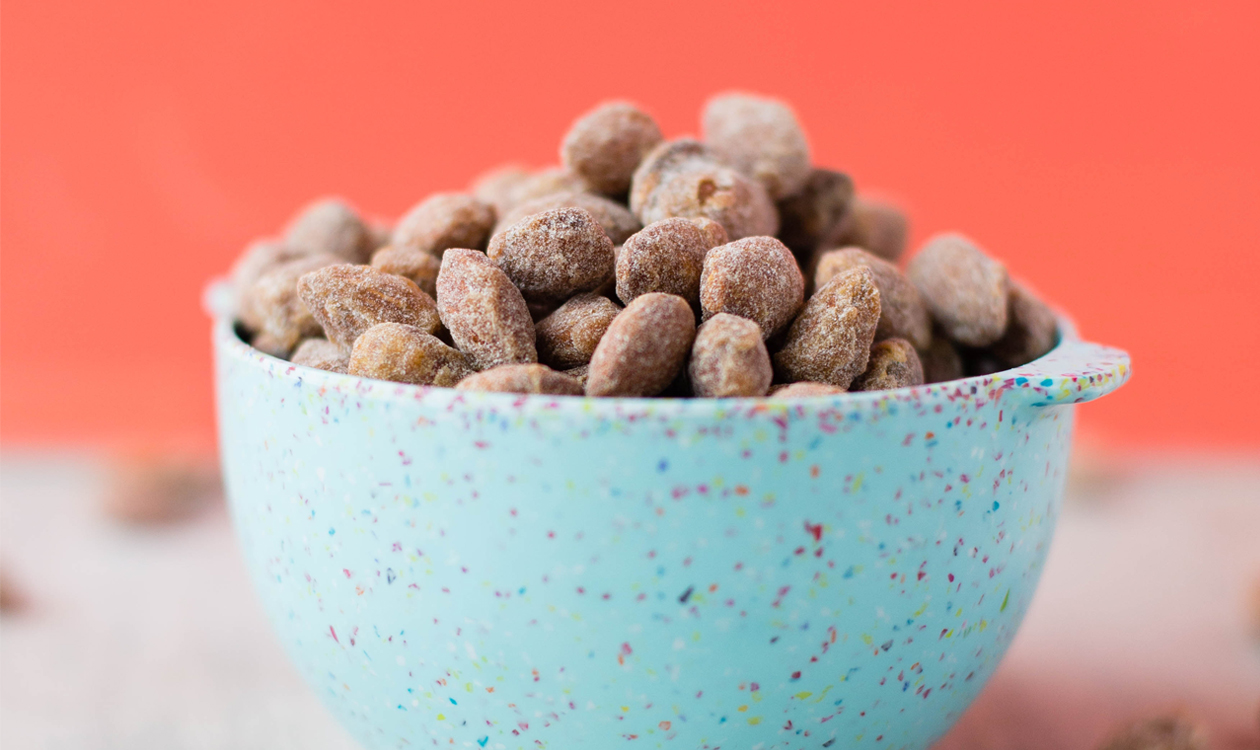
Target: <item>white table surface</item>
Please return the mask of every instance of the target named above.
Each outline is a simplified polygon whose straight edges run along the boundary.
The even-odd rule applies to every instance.
[[[0,748],[117,749],[353,750],[356,746],[325,712],[288,665],[251,590],[223,508],[213,507],[193,521],[157,528],[129,527],[103,517],[100,508],[105,475],[103,464],[81,454],[10,452],[0,456],[0,559],[31,602],[24,611],[0,618]],[[1111,481],[1077,487],[1067,504],[1037,597],[1011,651],[977,704],[940,748],[976,750],[988,748],[1090,748],[1116,722],[1168,708],[1187,708],[1210,726],[1219,747],[1260,747],[1260,640],[1250,635],[1247,591],[1260,580],[1260,459],[1231,461],[1166,457],[1128,463]]]

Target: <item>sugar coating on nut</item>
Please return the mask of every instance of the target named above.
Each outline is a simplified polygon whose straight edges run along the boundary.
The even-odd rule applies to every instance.
[[[252,241],[234,264],[230,272],[234,290],[239,300],[258,278],[269,269],[282,262],[309,255],[305,250],[289,247],[281,241],[273,239]],[[248,321],[242,321],[249,325],[254,326]]]
[[[472,250],[452,248],[444,255],[437,283],[437,309],[456,346],[469,357],[475,367],[482,370],[505,364],[533,363],[537,361],[534,325],[524,298],[505,273],[482,253]]]
[[[703,144],[694,138],[681,138],[676,140],[663,142],[659,144],[643,158],[632,178],[629,199],[630,210],[645,223],[642,213],[650,195],[660,186],[665,179],[681,169],[690,166],[718,166],[716,156]]]
[[[683,369],[695,334],[695,318],[690,306],[682,297],[650,292],[635,299],[612,322],[592,356],[586,389],[587,395],[640,397],[657,395],[667,387]]]
[[[1008,305],[1008,321],[1005,333],[990,348],[995,357],[1009,368],[1025,364],[1045,355],[1054,347],[1057,336],[1057,321],[1052,310],[1024,286],[1012,281],[1010,285]]]
[[[715,247],[726,244],[731,241],[724,227],[719,223],[706,217],[690,217],[689,220],[699,228],[705,241],[706,251],[710,250]]]
[[[779,219],[776,207],[763,187],[757,182],[728,167],[706,162],[695,162],[667,173],[658,187],[649,194],[637,216],[646,224],[673,217],[705,217],[720,223],[733,240],[754,236],[772,236],[778,232]]]
[[[577,380],[585,392],[588,381],[590,367],[589,363],[574,368],[570,368],[563,371],[563,373]]]
[[[804,278],[791,251],[775,238],[758,236],[738,240],[713,249],[704,257],[700,295],[704,321],[723,311],[752,320],[762,327],[763,339],[768,339],[789,324],[803,303]]]
[[[308,338],[300,343],[289,360],[295,364],[338,373],[346,373],[348,368],[348,359],[335,344],[323,338]]]
[[[907,276],[918,289],[933,317],[951,339],[966,346],[981,347],[991,344],[1001,337],[1007,327],[1009,283],[1007,272],[1003,265],[989,257],[967,238],[957,234],[942,234],[931,238],[907,266]]]
[[[779,201],[778,208],[780,219],[779,238],[795,252],[803,256],[819,246],[847,216],[854,198],[854,183],[848,175],[828,169],[813,169],[800,191]]]
[[[369,239],[369,244],[373,252],[388,245],[392,236],[394,228],[390,223],[382,220],[373,220],[365,222]]]
[[[498,366],[466,377],[455,386],[456,389],[527,394],[568,395],[583,395],[583,386],[578,380],[571,376],[554,370],[542,364],[511,364]]]
[[[281,359],[288,358],[291,347],[287,345],[279,339],[263,330],[253,337],[250,344],[253,348],[269,355]]]
[[[837,395],[845,394],[847,390],[830,384],[807,381],[803,381],[774,387],[768,395],[774,398],[801,398],[818,396]]]
[[[565,207],[527,216],[492,238],[487,254],[507,275],[527,299],[533,302],[543,302],[564,300],[576,294],[596,289],[613,275],[615,259],[612,242],[594,217],[585,209]]]
[[[372,234],[358,213],[344,201],[336,198],[325,198],[309,204],[294,218],[287,229],[284,241],[286,245],[310,253],[329,253],[351,263],[365,263],[374,248]]]
[[[960,379],[966,376],[964,364],[960,355],[951,341],[942,334],[934,337],[930,345],[919,353],[924,373],[924,383],[937,383]]]
[[[698,309],[700,278],[708,248],[706,239],[700,228],[687,219],[673,218],[653,223],[629,238],[616,257],[616,293],[618,298],[627,303],[644,293],[659,292],[681,296]]]
[[[857,246],[891,262],[895,262],[903,255],[908,235],[908,220],[904,212],[894,204],[863,196],[855,196],[847,216],[833,229],[831,237],[823,241],[823,245],[831,247]]]
[[[708,320],[697,329],[688,366],[688,373],[693,392],[699,397],[748,397],[764,395],[771,384],[773,373],[770,357],[761,335],[761,328],[753,321],[726,313],[719,313]]]
[[[349,359],[348,373],[357,376],[404,383],[452,387],[474,372],[465,355],[417,327],[398,323],[380,323],[369,328],[356,341]]]
[[[470,192],[478,199],[492,206],[497,215],[502,215],[516,203],[523,186],[530,176],[528,170],[517,164],[507,164],[484,173],[475,179],[470,187]]]
[[[611,102],[602,105],[578,119],[566,135],[561,145],[561,161],[567,168],[582,178],[594,191],[612,196],[620,196],[627,193],[635,170],[646,155],[663,140],[660,129],[652,118],[634,105],[626,102]]]
[[[431,297],[436,297],[436,280],[441,264],[440,259],[436,256],[414,247],[398,247],[390,245],[380,248],[372,254],[371,266],[384,272],[408,278],[415,282],[419,288]]]
[[[521,203],[561,193],[586,194],[588,186],[580,176],[562,166],[560,167],[550,167],[530,174],[518,187],[514,195],[514,203],[509,211]]]
[[[482,249],[495,222],[496,215],[493,206],[470,195],[461,193],[439,193],[430,196],[415,206],[399,220],[392,235],[391,245],[401,248],[414,248],[440,257],[445,250],[454,247],[474,249]]]
[[[621,244],[643,226],[624,206],[606,198],[594,194],[562,191],[522,202],[501,217],[494,231],[496,235],[532,215],[560,208],[577,208],[585,210],[597,221],[614,244]]]
[[[415,326],[427,333],[437,332],[440,324],[435,302],[410,279],[384,272],[372,267],[339,264],[305,274],[298,282],[298,291],[302,300],[323,329],[327,338],[338,346],[343,353],[349,353],[358,337],[369,328],[380,323],[400,323]]]
[[[568,369],[588,364],[592,355],[609,326],[621,311],[621,307],[608,298],[592,293],[576,295],[535,325],[539,361],[558,369]]]
[[[880,313],[880,295],[870,268],[858,267],[836,276],[812,296],[790,328],[784,346],[774,357],[776,372],[782,380],[821,382],[848,389],[852,381],[866,369]]]
[[[304,337],[320,335],[320,325],[299,296],[299,280],[303,275],[338,262],[339,258],[325,253],[304,256],[276,264],[260,275],[240,299],[240,316],[243,322],[269,337],[270,343],[265,344],[265,350],[276,356],[285,356]]]
[[[773,199],[778,200],[797,193],[805,184],[811,169],[810,151],[807,140],[794,112],[787,104],[774,99],[742,93],[729,93],[712,98],[706,106],[702,118],[703,139],[724,161],[762,184]]]
[[[866,370],[852,382],[851,391],[875,391],[920,385],[924,384],[924,372],[915,348],[909,341],[901,338],[890,338],[878,342],[872,347]]]
[[[907,339],[918,349],[924,349],[931,343],[931,317],[918,290],[896,266],[860,248],[847,248],[825,252],[820,258],[815,273],[815,288],[823,286],[836,275],[852,268],[862,266],[870,268],[880,294],[881,314],[876,333],[877,340],[898,337]]]

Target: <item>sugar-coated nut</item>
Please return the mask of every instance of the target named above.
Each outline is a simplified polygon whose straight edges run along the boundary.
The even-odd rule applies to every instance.
[[[863,196],[855,196],[847,216],[832,230],[832,235],[821,244],[830,247],[858,246],[890,262],[895,262],[903,255],[908,235],[908,220],[904,212],[894,204]]]
[[[369,244],[374,252],[388,245],[393,233],[393,226],[387,222],[379,220],[373,220],[366,223],[369,239]]]
[[[348,373],[357,376],[420,385],[452,387],[474,372],[467,357],[461,352],[448,346],[422,329],[411,325],[387,322],[371,326],[356,340],[348,363]]]
[[[778,210],[761,184],[728,167],[704,162],[695,162],[667,173],[659,186],[649,195],[637,217],[646,224],[673,217],[704,217],[719,222],[733,240],[754,236],[772,236],[777,233],[779,225]]]
[[[1207,750],[1210,746],[1205,729],[1184,717],[1176,715],[1168,715],[1153,718],[1138,722],[1117,731],[1098,747],[1098,750]]]
[[[576,295],[535,325],[539,361],[556,368],[565,370],[588,364],[596,348],[610,325],[620,312],[622,308],[610,299],[593,293]]]
[[[583,386],[579,381],[571,376],[554,370],[542,364],[509,364],[494,367],[466,377],[455,386],[457,389],[527,394],[570,395],[583,396]]]
[[[720,223],[706,217],[692,217],[688,219],[699,228],[705,241],[706,251],[710,250],[715,247],[726,244],[731,241],[725,229]]]
[[[624,206],[604,197],[588,193],[561,191],[519,203],[513,209],[502,216],[494,231],[497,235],[529,216],[561,208],[580,208],[590,213],[614,244],[621,244],[643,226]]]
[[[507,164],[482,174],[470,185],[470,192],[478,199],[492,206],[498,215],[502,215],[515,204],[523,186],[530,176],[528,170],[518,164]]]
[[[774,387],[768,395],[774,398],[801,398],[818,396],[837,395],[845,394],[847,390],[830,384],[807,381],[803,381]]]
[[[576,294],[596,289],[614,273],[615,259],[612,242],[594,217],[585,209],[565,207],[527,216],[492,238],[487,253],[521,291],[527,301],[542,302],[564,300]]]
[[[821,382],[848,389],[852,381],[866,369],[880,314],[880,295],[871,270],[866,267],[857,267],[834,277],[808,300],[789,330],[785,345],[774,357],[776,371],[781,380]]]
[[[1007,272],[1003,265],[989,257],[967,238],[957,234],[942,234],[931,238],[907,266],[907,276],[918,289],[934,319],[952,340],[965,346],[982,347],[997,342],[1007,327],[1009,283]]]
[[[577,380],[581,386],[584,393],[586,388],[588,380],[590,367],[589,363],[577,367],[564,370],[565,374]]]
[[[675,218],[655,222],[629,238],[616,259],[616,296],[626,304],[644,293],[659,292],[681,296],[698,309],[700,277],[708,249],[706,239],[699,227],[687,219]]]
[[[925,383],[937,383],[960,379],[966,376],[962,358],[951,341],[943,333],[934,337],[930,345],[924,350],[919,351],[920,361],[923,367]]]
[[[587,183],[579,176],[563,166],[559,167],[550,167],[531,174],[519,185],[514,195],[514,202],[509,211],[521,203],[561,193],[585,194],[588,188]]]
[[[629,199],[629,208],[643,223],[651,223],[643,219],[643,211],[651,194],[660,186],[665,179],[681,169],[690,166],[717,166],[718,162],[714,154],[703,144],[692,138],[682,138],[660,143],[642,159],[632,178]]]
[[[482,250],[496,219],[494,207],[466,193],[437,193],[420,202],[401,218],[395,227],[391,241],[392,246],[414,248],[440,257],[445,250],[454,247]]]
[[[628,192],[633,174],[644,157],[663,140],[660,129],[652,118],[634,105],[626,102],[611,102],[602,105],[578,119],[564,138],[561,148],[561,161],[568,169],[582,178],[594,191],[612,196],[622,196]]]
[[[299,344],[290,359],[292,363],[323,370],[340,373],[346,373],[348,368],[348,359],[335,344],[323,338],[308,338]]]
[[[399,323],[415,326],[427,333],[436,332],[441,324],[434,300],[426,294],[410,279],[384,272],[370,266],[341,264],[327,267],[304,275],[298,282],[298,291],[302,300],[323,329],[327,338],[348,355],[359,335],[379,323]]]
[[[534,325],[524,298],[505,273],[482,253],[472,250],[452,248],[444,255],[437,283],[437,309],[456,346],[467,355],[477,369],[482,370],[505,364],[533,363],[537,361]]]
[[[878,342],[872,347],[867,367],[863,374],[856,378],[851,385],[852,391],[873,391],[921,385],[924,383],[924,372],[916,350],[910,342],[901,338],[890,338]]]
[[[1008,321],[1005,334],[990,347],[994,356],[1008,368],[1026,364],[1048,353],[1055,346],[1057,334],[1057,323],[1054,313],[1048,306],[1022,285],[1012,281],[1010,285],[1008,305]]]
[[[282,342],[281,340],[269,333],[262,331],[253,337],[250,344],[254,349],[280,359],[288,358],[291,347]]]
[[[436,297],[436,280],[442,262],[437,256],[413,247],[400,247],[389,245],[376,250],[372,255],[371,266],[384,272],[409,278],[423,291],[431,297]]]
[[[358,213],[345,202],[336,198],[325,198],[309,204],[292,220],[285,234],[285,244],[308,253],[329,253],[351,263],[365,263],[373,249],[371,232]]]
[[[710,318],[697,329],[688,366],[689,379],[695,395],[702,397],[748,397],[765,395],[773,377],[772,364],[758,325],[753,321],[726,313],[720,313]]]
[[[259,333],[268,335],[263,340],[266,351],[275,356],[285,356],[304,337],[319,335],[320,325],[299,297],[299,279],[306,273],[337,263],[339,259],[326,253],[303,256],[276,264],[260,275],[240,301],[240,317],[248,325],[255,324]]]
[[[742,93],[729,93],[713,97],[705,107],[702,122],[704,140],[724,161],[763,185],[773,199],[779,200],[796,193],[803,188],[809,176],[811,160],[808,143],[792,109],[787,104],[774,99]]]
[[[737,240],[710,250],[705,259],[702,272],[700,297],[704,321],[723,311],[752,320],[761,327],[764,339],[768,339],[789,324],[803,303],[804,279],[794,257],[788,248],[773,237],[758,236]]]
[[[847,216],[854,197],[854,186],[850,176],[832,170],[816,168],[811,173],[800,191],[779,201],[778,208],[780,219],[779,238],[796,253],[804,256],[820,245]]]
[[[253,241],[242,253],[232,267],[231,276],[234,290],[239,300],[261,275],[279,263],[308,255],[307,251],[290,247],[275,238]],[[260,325],[255,321],[245,320],[242,316],[242,321],[249,327],[257,329]],[[243,311],[238,310],[238,316]]]
[[[690,305],[681,297],[658,293],[648,293],[635,299],[616,317],[601,340],[591,359],[586,391],[586,395],[640,397],[657,395],[668,386],[683,369],[695,334],[695,319]]]
[[[896,266],[860,248],[847,248],[825,252],[820,256],[815,273],[815,287],[820,288],[836,275],[853,267],[864,266],[870,268],[880,294],[881,314],[876,333],[876,340],[895,337],[906,338],[916,349],[925,349],[931,342],[931,318],[917,289]]]

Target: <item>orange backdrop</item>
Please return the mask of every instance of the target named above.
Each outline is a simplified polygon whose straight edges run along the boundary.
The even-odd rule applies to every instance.
[[[1129,446],[1257,447],[1260,412],[1255,383],[1260,339],[1260,4],[1186,2],[936,3],[911,9],[900,3],[600,3],[395,3],[219,2],[4,0],[1,25],[0,436],[4,443],[169,440],[209,443],[213,432],[208,333],[198,294],[250,238],[277,230],[295,207],[317,194],[342,193],[370,213],[394,217],[430,191],[463,187],[473,175],[506,160],[552,164],[562,132],[576,115],[605,97],[629,97],[647,106],[672,136],[696,130],[698,107],[709,93],[735,86],[778,95],[796,105],[820,163],[850,171],[860,187],[896,196],[913,212],[915,242],[938,230],[967,231],[1076,318],[1087,337],[1131,349],[1137,374],[1125,390],[1081,411],[1089,427]]]

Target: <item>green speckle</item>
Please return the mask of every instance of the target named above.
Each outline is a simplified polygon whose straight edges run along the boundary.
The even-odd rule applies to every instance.
[[[1008,588],[1002,603],[1000,607],[999,612],[1004,612],[1008,605],[1009,601],[1010,589]]]

